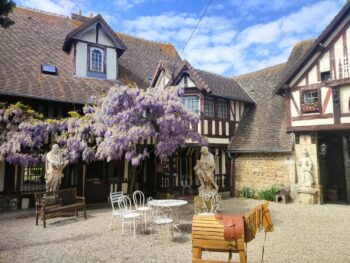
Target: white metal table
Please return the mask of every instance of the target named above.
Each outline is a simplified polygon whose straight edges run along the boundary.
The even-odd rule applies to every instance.
[[[162,207],[166,207],[171,209],[177,207],[188,204],[188,202],[184,200],[168,199],[161,199],[157,200],[153,200],[149,201],[149,205],[154,207],[157,209]],[[182,233],[180,229],[178,228],[178,224],[174,224],[174,227],[181,233]]]

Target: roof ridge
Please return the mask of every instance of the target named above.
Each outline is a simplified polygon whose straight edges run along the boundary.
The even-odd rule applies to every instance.
[[[215,73],[200,69],[196,68],[193,69],[197,70],[202,71],[202,72],[217,76],[223,78],[230,80],[236,81],[233,79],[233,78],[222,75]]]
[[[34,8],[32,8],[27,6],[23,6],[19,5],[21,6],[16,6],[16,8],[26,9],[32,11],[40,13],[54,16],[58,17],[71,19],[70,16],[68,16],[60,14],[55,13],[42,10]]]
[[[240,75],[232,76],[232,79],[244,77],[254,74],[259,73],[266,70],[277,67],[284,65],[286,65],[287,62],[285,62],[277,64],[267,67],[254,71],[250,72]]]
[[[174,46],[171,42],[167,42],[152,40],[148,39],[133,35],[129,34],[130,33],[121,32],[113,31],[117,34],[119,34],[134,38],[136,38],[142,41],[150,42],[158,44],[162,44]]]

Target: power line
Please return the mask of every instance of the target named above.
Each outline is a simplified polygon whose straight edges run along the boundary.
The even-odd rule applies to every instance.
[[[209,1],[206,7],[198,21],[191,34],[183,48],[181,52],[180,53],[180,57],[181,57],[184,51],[192,37],[198,26],[204,17],[209,7],[213,1],[214,0],[209,0]]]

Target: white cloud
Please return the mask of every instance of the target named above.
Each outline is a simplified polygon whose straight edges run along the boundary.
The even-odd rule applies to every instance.
[[[66,0],[48,0],[44,1],[40,0],[21,0],[23,1],[19,1],[19,4],[24,6],[33,8],[49,12],[66,15],[70,15],[72,12],[77,11],[78,7],[76,1]]]
[[[237,17],[231,19],[224,16],[208,16],[204,18],[185,50],[182,56],[196,67],[217,73],[229,75],[245,73],[286,61],[294,44],[298,41],[317,36],[327,25],[336,14],[342,5],[339,1],[325,0],[314,4],[307,6],[287,15],[265,23],[257,23],[245,28],[238,30],[236,25]],[[197,16],[190,13],[164,13],[157,16],[143,16],[127,21],[123,24],[125,31],[146,38],[174,43],[180,53],[197,22]],[[273,8],[277,10],[285,9],[290,6],[289,1],[273,0],[276,6],[272,7],[261,6],[263,1],[266,6],[266,1],[250,0],[245,0],[245,7],[260,8]],[[238,3],[243,1],[232,1]]]
[[[148,0],[114,0],[114,4],[119,8],[123,10],[123,11],[128,10],[132,8],[137,5],[141,4],[147,1]]]

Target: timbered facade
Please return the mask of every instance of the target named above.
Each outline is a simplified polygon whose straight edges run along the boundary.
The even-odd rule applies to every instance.
[[[310,46],[303,56],[293,64],[285,74],[274,92],[285,97],[287,117],[287,131],[292,133],[295,139],[295,154],[297,159],[301,158],[301,151],[306,149],[309,153],[314,165],[313,172],[315,186],[318,192],[318,202],[336,201],[340,200],[350,202],[350,74],[349,69],[350,27],[350,3],[348,2],[323,32]]]
[[[200,116],[200,121],[197,127],[191,127],[208,138],[209,148],[214,155],[216,164],[215,173],[215,179],[221,190],[234,194],[232,175],[232,167],[231,160],[227,152],[227,147],[237,128],[246,110],[254,104],[254,100],[239,86],[235,80],[223,77],[218,75],[193,68],[187,60],[171,64],[161,61],[154,75],[151,85],[155,87],[167,88],[169,86],[175,86],[184,89],[183,102],[186,107]],[[175,183],[171,184],[164,184],[164,190],[171,189],[173,184],[174,187],[182,187],[184,190],[197,188],[198,182],[194,175],[193,168],[200,157],[200,150],[198,146],[188,143],[188,147],[182,152],[186,153],[173,157],[174,168],[173,173],[169,175]],[[168,183],[168,178],[163,180]]]

